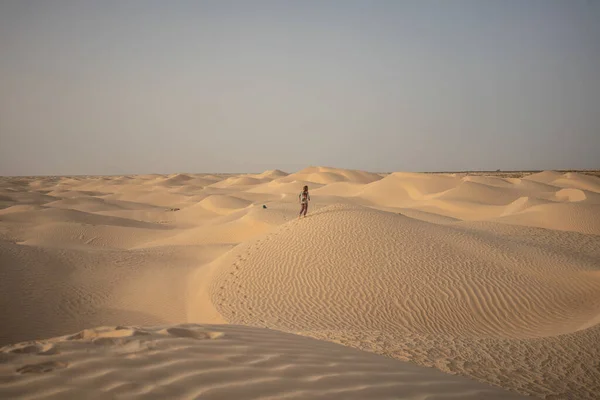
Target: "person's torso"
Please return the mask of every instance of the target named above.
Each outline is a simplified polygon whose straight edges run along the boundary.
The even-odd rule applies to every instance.
[[[307,202],[308,200],[308,195],[309,197],[308,191],[302,191],[300,195],[301,201],[303,202]]]

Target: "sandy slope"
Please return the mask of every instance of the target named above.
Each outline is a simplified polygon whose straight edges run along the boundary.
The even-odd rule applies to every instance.
[[[290,222],[255,241],[243,251],[241,246],[232,251],[239,254],[235,263],[223,268],[214,283],[213,296],[226,320],[243,323],[255,323],[272,320],[269,325],[288,330],[370,330],[398,332],[407,327],[420,334],[481,337],[532,338],[570,333],[595,316],[600,308],[600,275],[593,272],[600,253],[594,242],[575,241],[566,250],[552,244],[571,239],[558,232],[531,228],[521,231],[531,238],[526,241],[495,233],[491,224],[484,235],[481,230],[472,230],[464,225],[441,226],[402,216],[356,206],[336,205],[318,210],[305,220]]]
[[[29,341],[3,348],[0,354],[0,397],[103,398],[107,396],[203,398],[448,398],[509,398],[510,394],[485,383],[544,398],[593,399],[600,388],[600,179],[579,173],[544,172],[519,178],[401,173],[384,175],[322,167],[313,167],[291,174],[276,170],[254,175],[210,175],[178,174],[163,176],[0,178],[0,345]],[[297,220],[297,194],[303,185],[310,186],[313,199],[308,219]],[[406,363],[307,338],[247,326],[269,328],[338,343],[413,363]],[[75,336],[43,340],[103,325],[113,326]],[[176,325],[187,322],[218,325]],[[138,327],[115,329],[115,325]]]
[[[0,386],[0,394],[5,398],[15,398],[27,393],[36,393],[39,399],[58,398],[78,398],[95,399],[140,397],[152,399],[176,398],[195,399],[270,399],[275,398],[298,399],[377,399],[381,398],[432,399],[515,399],[524,398],[474,381],[457,378],[440,372],[330,343],[260,328],[225,325],[188,325],[137,328],[133,327],[103,327],[41,342],[3,347],[0,351],[3,361],[0,365],[0,376],[7,377]]]

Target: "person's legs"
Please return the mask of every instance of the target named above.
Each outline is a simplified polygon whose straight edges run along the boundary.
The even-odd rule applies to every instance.
[[[299,214],[299,218],[304,214],[305,216],[306,212],[307,205],[306,203],[302,203],[301,205],[301,209]]]
[[[304,216],[306,216],[308,207],[308,203],[305,203],[304,206],[303,212],[304,210]]]

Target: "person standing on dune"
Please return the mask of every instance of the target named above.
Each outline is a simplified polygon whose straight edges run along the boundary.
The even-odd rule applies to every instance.
[[[298,219],[303,215],[306,217],[306,215],[308,207],[308,203],[310,200],[310,196],[308,190],[308,186],[304,186],[303,190],[302,191],[299,195],[299,199],[301,206],[301,208]]]

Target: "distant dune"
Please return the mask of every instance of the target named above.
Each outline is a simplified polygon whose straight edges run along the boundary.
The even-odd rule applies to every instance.
[[[310,167],[291,174],[277,170],[256,174],[186,174],[98,177],[0,177],[0,346],[0,398],[170,398],[517,399],[524,395],[552,399],[596,399],[600,384],[600,181],[593,171],[552,171],[476,173],[372,173],[324,167]],[[308,217],[298,221],[298,192],[307,184],[311,194]]]

